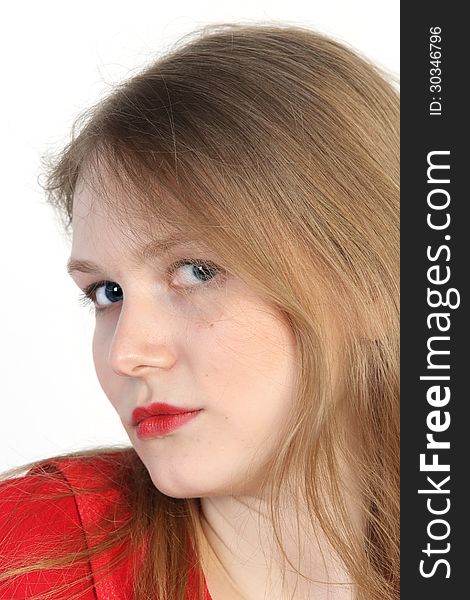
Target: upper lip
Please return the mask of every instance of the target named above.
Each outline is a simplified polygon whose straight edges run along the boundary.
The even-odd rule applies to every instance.
[[[136,425],[146,418],[158,415],[171,415],[196,411],[201,409],[186,408],[173,406],[165,403],[156,402],[146,406],[137,407],[132,414],[132,424]]]

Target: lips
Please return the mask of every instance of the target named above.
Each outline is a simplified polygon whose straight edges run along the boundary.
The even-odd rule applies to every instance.
[[[201,410],[199,409],[184,407],[178,407],[163,403],[156,402],[158,403],[153,403],[147,406],[137,407],[132,414],[132,423],[135,427],[142,421],[147,418],[162,415],[176,415]]]

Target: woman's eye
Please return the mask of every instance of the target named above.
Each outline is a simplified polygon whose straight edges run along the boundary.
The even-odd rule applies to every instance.
[[[115,298],[112,297],[116,294],[121,295],[117,300],[118,302],[122,297],[122,292],[119,294],[120,287],[116,282],[101,281],[92,284],[86,288],[79,298],[79,304],[82,306],[92,305],[97,313],[106,309],[111,304],[105,304],[108,300],[112,305]]]
[[[184,289],[206,286],[217,280],[217,276],[223,275],[224,271],[211,262],[189,259],[182,259],[173,264],[170,268],[171,276],[179,270],[182,275],[172,278],[177,280],[175,287]],[[116,282],[108,281],[101,281],[92,284],[86,288],[79,298],[79,304],[82,306],[92,305],[97,313],[101,312],[116,302],[122,300],[123,294],[120,286]]]
[[[195,287],[190,283],[196,283],[206,284],[214,279],[222,270],[212,263],[188,259],[182,259],[171,266],[170,272],[172,274],[180,270],[183,275],[181,278],[182,282],[181,287]]]

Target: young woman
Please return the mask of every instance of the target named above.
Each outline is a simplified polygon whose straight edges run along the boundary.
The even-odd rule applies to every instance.
[[[133,446],[77,452],[25,465],[4,474],[0,490],[0,598],[50,598],[268,600],[396,600],[399,595],[399,105],[398,93],[380,70],[349,48],[321,34],[298,26],[229,24],[207,27],[125,82],[80,118],[80,130],[48,167],[45,188],[73,241],[67,269],[97,314],[92,353],[99,382],[122,421]]]

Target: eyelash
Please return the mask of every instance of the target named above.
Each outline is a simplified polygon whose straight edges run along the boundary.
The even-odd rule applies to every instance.
[[[210,271],[216,273],[206,282],[201,282],[201,285],[187,286],[192,293],[192,288],[199,287],[206,287],[219,282],[219,276],[224,275],[225,271],[213,263],[209,261],[188,258],[186,259],[182,259],[172,264],[169,271],[171,275],[180,267],[187,265],[195,265],[204,267],[208,267]],[[79,305],[85,307],[91,304],[91,312],[94,309],[95,314],[104,312],[114,304],[112,304],[101,308],[93,304],[96,300],[96,290],[107,283],[109,283],[109,280],[102,280],[91,284],[84,289],[82,294],[79,295]]]

